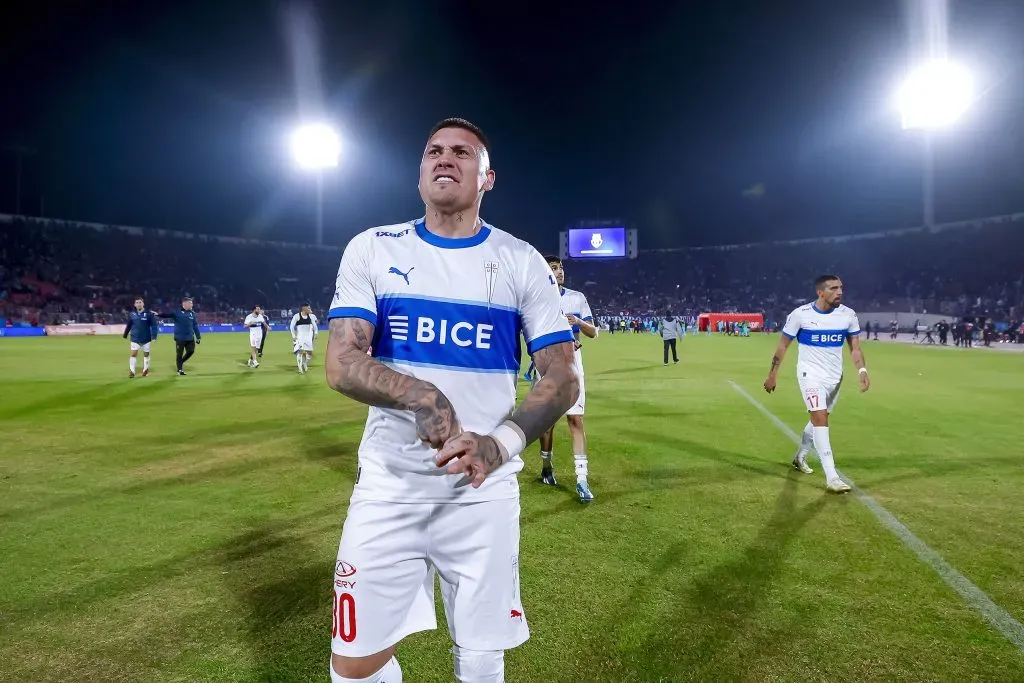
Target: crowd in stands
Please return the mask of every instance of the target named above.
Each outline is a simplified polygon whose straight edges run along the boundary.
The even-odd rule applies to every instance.
[[[595,312],[601,316],[644,321],[668,311],[690,317],[706,311],[763,313],[767,324],[782,321],[789,310],[813,297],[812,279],[820,273],[837,273],[845,282],[847,303],[862,312],[898,311],[940,314],[952,318],[971,317],[1019,326],[1024,313],[1024,214],[960,223],[843,237],[668,250],[642,250],[636,260],[566,263],[568,285],[585,292]],[[34,324],[65,322],[120,322],[137,294],[145,297],[151,309],[175,308],[183,294],[194,296],[204,322],[238,322],[256,303],[271,311],[294,309],[307,300],[320,315],[331,298],[340,249],[200,236],[164,231],[0,216],[0,318]]]

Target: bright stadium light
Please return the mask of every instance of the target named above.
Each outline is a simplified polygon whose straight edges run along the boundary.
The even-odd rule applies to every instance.
[[[301,125],[291,135],[291,148],[293,157],[297,165],[304,170],[319,170],[337,167],[341,152],[341,144],[340,137],[335,129],[326,124],[320,123]]]
[[[300,169],[316,172],[316,243],[319,247],[323,242],[323,174],[326,169],[338,167],[341,151],[341,139],[337,131],[325,122],[301,125],[293,131],[290,140],[291,153],[296,164]]]
[[[923,224],[927,227],[934,226],[934,155],[932,147],[932,135],[934,131],[951,127],[975,101],[974,82],[970,71],[963,66],[942,58],[926,61],[908,73],[897,94],[897,101],[903,130],[921,130],[924,156],[922,195]]]
[[[975,96],[973,79],[970,72],[963,66],[943,59],[937,59],[925,63],[910,72],[898,92],[898,104],[901,114],[902,128],[933,130],[951,126],[971,106]]]

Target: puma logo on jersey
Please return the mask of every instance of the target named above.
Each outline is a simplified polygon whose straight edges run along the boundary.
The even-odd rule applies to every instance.
[[[394,274],[398,275],[404,279],[407,285],[410,285],[409,278],[409,274],[415,267],[411,267],[407,272],[403,272],[393,265],[388,272],[390,274]]]

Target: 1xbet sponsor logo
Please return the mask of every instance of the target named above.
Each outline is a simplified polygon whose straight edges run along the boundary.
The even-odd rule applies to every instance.
[[[400,232],[378,231],[375,234],[376,237],[384,237],[399,238],[404,236],[409,233],[412,229],[406,229]]]

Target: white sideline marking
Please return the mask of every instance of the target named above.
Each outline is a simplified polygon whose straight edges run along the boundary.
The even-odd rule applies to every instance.
[[[988,621],[1008,640],[1024,653],[1024,626],[951,565],[938,553],[917,537],[891,513],[873,498],[862,490],[850,479],[840,473],[841,478],[852,487],[854,494],[876,517],[886,527],[923,562],[929,566],[976,611]],[[802,438],[734,381],[728,380],[729,384],[798,446]]]

